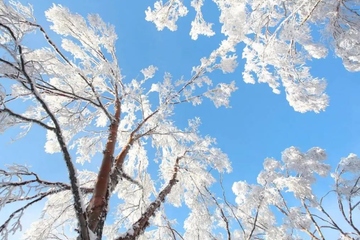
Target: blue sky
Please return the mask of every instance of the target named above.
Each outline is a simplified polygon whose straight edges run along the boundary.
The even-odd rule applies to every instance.
[[[280,153],[289,146],[297,146],[304,152],[315,145],[327,150],[328,162],[334,166],[340,159],[352,152],[360,154],[360,74],[347,72],[339,59],[331,52],[325,60],[315,60],[310,63],[314,76],[326,78],[328,83],[327,92],[330,97],[330,106],[321,114],[309,113],[302,114],[294,111],[287,102],[283,92],[279,95],[273,94],[271,89],[265,84],[248,85],[242,81],[243,64],[240,60],[237,70],[231,74],[223,75],[220,71],[210,75],[216,83],[216,79],[227,82],[235,79],[238,89],[231,99],[231,109],[222,108],[216,109],[212,103],[205,101],[202,105],[195,107],[188,105],[181,106],[176,110],[175,121],[181,125],[196,116],[200,117],[203,123],[200,129],[203,135],[210,135],[216,138],[220,148],[229,155],[234,172],[224,177],[225,186],[230,194],[233,181],[244,180],[255,184],[257,175],[262,168],[263,159],[267,157],[280,158]],[[196,41],[191,40],[189,34],[191,21],[195,13],[191,9],[187,17],[179,21],[178,31],[172,32],[166,30],[158,32],[153,24],[144,20],[145,16],[144,11],[151,1],[140,0],[136,1],[109,1],[105,2],[90,0],[85,2],[65,0],[67,1],[52,1],[68,7],[71,11],[85,15],[89,13],[98,13],[104,21],[115,25],[118,36],[117,51],[122,72],[129,80],[141,76],[140,70],[150,65],[158,66],[157,79],[161,79],[164,72],[170,72],[174,78],[190,76],[192,66],[198,65],[200,57],[208,56],[224,37],[220,34],[211,38],[201,37]],[[10,144],[11,138],[15,136],[14,130],[0,135],[0,165],[7,163],[25,163],[32,166],[34,171],[39,171],[42,176],[53,180],[68,179],[65,167],[60,155],[48,155],[43,152],[44,131],[34,128],[26,138]],[[40,0],[31,2],[38,20],[42,24],[48,25],[45,20],[43,12],[51,6],[51,1]],[[204,13],[205,19],[211,22],[217,22],[217,13],[215,5],[210,2]],[[241,48],[237,53],[241,57]],[[220,28],[216,25],[215,30]]]

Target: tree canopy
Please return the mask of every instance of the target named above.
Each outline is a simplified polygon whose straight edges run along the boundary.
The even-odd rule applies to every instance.
[[[60,174],[67,177],[66,181],[54,181],[42,177],[41,173],[24,164],[10,164],[13,159],[6,159],[7,166],[0,169],[0,208],[11,212],[0,225],[0,235],[6,239],[22,229],[23,216],[33,205],[45,202],[41,217],[34,220],[22,236],[27,239],[301,239],[325,239],[334,232],[339,239],[356,239],[360,237],[360,223],[357,217],[360,207],[360,159],[353,152],[336,164],[326,163],[327,155],[323,148],[313,147],[304,153],[297,147],[282,149],[281,160],[266,158],[255,183],[249,183],[239,174],[229,189],[222,180],[232,171],[236,174],[228,156],[216,143],[215,138],[201,132],[201,119],[195,115],[184,124],[177,123],[178,108],[185,106],[194,108],[206,102],[212,102],[215,107],[207,110],[216,112],[219,107],[230,108],[230,98],[237,89],[237,83],[220,76],[236,71],[239,65],[237,53],[245,59],[242,77],[245,83],[267,83],[277,95],[284,90],[287,101],[294,110],[301,113],[325,111],[330,99],[326,93],[326,80],[310,73],[310,60],[324,58],[331,52],[342,59],[343,66],[349,71],[360,71],[359,48],[360,17],[356,1],[226,1],[214,0],[219,12],[218,28],[205,21],[204,1],[194,0],[190,4],[196,15],[190,26],[190,38],[196,40],[202,35],[214,38],[217,30],[225,37],[215,49],[193,66],[189,76],[175,77],[153,65],[147,66],[129,78],[124,75],[116,44],[118,36],[114,26],[103,21],[99,14],[89,14],[85,17],[57,3],[44,12],[49,26],[36,19],[32,6],[13,1],[0,1],[0,132],[22,130],[19,137],[27,138],[32,131],[44,136],[44,151],[48,154],[58,154],[67,171]],[[157,1],[145,10],[145,20],[153,22],[158,30],[177,30],[177,22],[188,13],[188,7],[178,0],[165,2]],[[315,186],[322,178],[332,181],[321,196]],[[328,206],[327,201],[335,202],[337,214]],[[176,210],[185,217],[173,217],[169,213]],[[39,164],[37,159],[30,157],[31,165]]]

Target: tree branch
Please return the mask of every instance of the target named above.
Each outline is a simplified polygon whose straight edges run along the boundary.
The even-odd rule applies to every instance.
[[[89,235],[86,219],[83,213],[82,204],[82,199],[78,184],[78,181],[76,175],[76,170],[67,147],[66,142],[62,134],[60,125],[55,116],[51,111],[45,102],[42,98],[37,91],[36,86],[31,78],[28,74],[25,67],[24,55],[22,49],[21,45],[17,45],[18,48],[19,60],[20,69],[24,76],[30,86],[30,89],[35,98],[40,104],[45,111],[49,116],[53,123],[55,127],[55,134],[64,157],[65,162],[68,168],[71,187],[74,199],[74,205],[77,218],[79,222],[80,229],[81,235],[84,240],[89,240]],[[16,37],[14,40],[16,44],[17,44]],[[8,31],[12,32],[11,29]],[[12,33],[13,37],[15,35]]]
[[[302,200],[302,204],[306,210],[307,214],[308,215],[315,226],[316,229],[320,236],[322,240],[325,240],[324,236],[318,224],[313,217],[313,216],[309,210],[308,206],[307,205],[304,201],[305,200]]]
[[[3,108],[5,109],[0,109],[0,113],[3,112],[5,112],[9,114],[9,115],[26,122],[34,123],[46,129],[51,131],[55,131],[55,128],[53,127],[51,127],[40,121],[36,119],[28,118],[14,112],[7,108]]]
[[[5,239],[7,239],[6,235],[7,237],[8,232],[12,232],[15,233],[15,231],[19,228],[21,228],[20,220],[24,210],[33,204],[40,201],[48,195],[44,195],[28,203],[24,206],[18,209],[12,213],[9,217],[0,227],[0,233],[2,233],[5,229],[5,233],[2,234],[5,235]],[[20,217],[19,215],[17,222],[13,224],[11,229],[10,230],[6,230],[7,226],[11,220],[11,219],[15,217],[17,213],[20,213]]]
[[[231,234],[229,226],[229,221],[227,217],[226,218],[225,214],[223,210],[223,207],[221,207],[218,201],[208,189],[206,186],[205,189],[209,194],[217,206],[220,211],[221,217],[223,220],[225,224],[225,228],[227,232],[227,237],[228,235],[227,239],[230,240],[231,240]]]
[[[154,215],[155,213],[160,207],[162,203],[170,192],[173,187],[178,181],[176,178],[179,170],[179,163],[182,158],[183,157],[177,157],[174,167],[174,172],[172,177],[169,181],[166,187],[160,192],[155,200],[150,204],[146,210],[138,220],[138,221],[133,224],[131,229],[129,229],[125,235],[120,237],[116,238],[116,240],[130,240],[135,239],[143,233],[148,226],[149,224],[150,217]]]

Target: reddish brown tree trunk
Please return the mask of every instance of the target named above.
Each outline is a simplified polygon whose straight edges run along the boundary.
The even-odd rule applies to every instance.
[[[100,218],[103,214],[101,213],[107,208],[108,202],[107,194],[109,185],[110,173],[112,168],[113,162],[113,158],[116,145],[118,128],[119,128],[121,107],[119,99],[117,99],[115,103],[115,113],[114,118],[109,128],[109,134],[104,152],[103,158],[94,189],[93,195],[91,199],[87,208],[88,224],[89,227],[94,233],[97,228]]]

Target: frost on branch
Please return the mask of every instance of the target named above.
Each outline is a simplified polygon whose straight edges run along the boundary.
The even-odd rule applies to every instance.
[[[328,54],[329,49],[334,49],[336,55],[342,58],[344,67],[350,71],[360,71],[360,44],[359,40],[360,18],[360,13],[357,8],[358,2],[354,0],[344,1],[331,0],[327,1],[316,1],[310,0],[296,1],[226,0],[212,0],[217,4],[219,11],[219,23],[221,27],[221,33],[226,37],[214,51],[201,61],[202,66],[206,65],[207,71],[215,70],[214,66],[221,66],[215,62],[233,52],[240,43],[246,44],[242,51],[242,56],[245,60],[243,78],[246,83],[266,83],[272,88],[274,93],[278,94],[283,86],[288,101],[295,111],[302,112],[313,111],[317,113],[324,110],[330,103],[325,91],[326,84],[324,80],[314,76],[310,73],[309,60],[325,58]],[[215,35],[214,31],[209,32],[209,26],[203,19],[203,14],[206,18],[207,11],[201,12],[204,1],[194,0],[190,2],[196,11],[195,19],[191,23],[192,27],[190,33],[192,39],[197,39],[197,35],[206,29],[204,34],[208,36]],[[225,68],[220,68],[225,72],[233,72]],[[158,26],[154,19],[146,19],[153,22]],[[198,33],[194,26],[198,26]]]
[[[177,21],[179,17],[181,17],[185,16],[188,12],[187,8],[184,6],[181,0],[170,0],[168,1],[164,4],[162,0],[161,0],[154,2],[154,7],[153,11],[149,6],[148,8],[145,12],[146,16],[145,20],[154,22],[158,30],[163,30],[165,27],[172,31],[178,30],[177,29],[176,21]]]
[[[336,186],[336,191],[338,195],[339,200],[348,200],[355,209],[356,204],[353,204],[352,201],[359,201],[360,191],[360,158],[355,154],[351,153],[348,157],[342,158],[337,168],[335,173],[332,174],[332,178],[335,180]],[[348,218],[352,217],[350,215]]]
[[[316,197],[313,187],[319,179],[316,175],[324,177],[329,176],[330,166],[322,162],[327,158],[324,150],[320,148],[312,148],[304,154],[294,147],[290,147],[282,153],[282,162],[269,158],[264,160],[264,169],[258,176],[257,180],[258,184],[249,184],[243,181],[235,182],[232,189],[236,196],[236,207],[227,204],[227,212],[239,223],[242,230],[235,230],[233,235],[241,238],[256,239],[303,239],[300,231],[315,239],[323,239],[332,238],[334,233],[343,239],[356,239],[360,237],[359,222],[353,219],[359,212],[359,184],[360,176],[359,172],[360,160],[354,153],[341,160],[335,173],[331,174],[335,181],[335,185],[322,198]],[[327,199],[334,201],[333,195],[337,198],[340,216],[334,212],[334,207],[327,209]],[[292,232],[292,238],[286,233]]]
[[[87,16],[88,24],[83,17],[78,14],[73,14],[66,8],[59,5],[52,5],[54,6],[45,12],[45,13],[48,20],[54,24],[51,27],[52,30],[61,35],[74,37],[82,45],[78,45],[69,39],[65,39],[62,44],[62,47],[66,50],[73,53],[75,57],[84,60],[91,60],[86,56],[97,56],[101,55],[100,49],[104,46],[108,53],[113,53],[114,49],[114,44],[117,38],[114,27],[103,22],[99,15],[95,14],[91,14]],[[80,28],[83,31],[79,31]]]
[[[234,44],[238,43],[243,40],[244,34],[246,31],[247,26],[246,24],[246,11],[245,7],[246,2],[244,1],[235,0],[231,1],[227,0],[214,0],[218,7],[220,12],[219,21],[222,25],[221,29],[221,33],[230,39],[234,39]]]
[[[235,87],[235,83],[234,81],[229,84],[222,83],[218,85],[218,86],[211,91],[208,92],[204,95],[213,101],[216,107],[225,106],[225,107],[229,107],[229,98],[233,92],[238,88]]]
[[[15,1],[9,1],[9,4],[5,4],[5,2],[1,0],[0,5],[0,12],[2,16],[1,23],[5,25],[10,23],[13,24],[11,28],[17,38],[21,39],[25,34],[34,30],[34,27],[24,23],[29,20],[29,21],[34,20],[33,11],[31,5],[26,6],[19,3]],[[0,44],[9,46],[12,39],[6,34],[0,32]]]
[[[48,194],[46,203],[42,211],[41,218],[33,221],[29,229],[27,229],[24,235],[24,239],[35,240],[47,239],[63,235],[67,231],[66,236],[69,237],[76,238],[77,233],[73,230],[78,228],[76,218],[75,212],[73,206],[73,198],[71,193],[68,189],[60,192],[56,194]],[[96,177],[96,173],[88,171],[83,171],[79,173],[79,177],[81,180],[80,185],[82,189],[83,193],[85,193],[85,199],[88,199],[88,194],[92,193],[92,188]]]
[[[145,79],[143,80],[146,80],[154,77],[155,73],[158,69],[158,68],[152,65],[150,66],[149,67],[142,70],[141,71],[144,76]]]
[[[58,182],[52,182],[41,179],[41,177],[35,173],[30,171],[30,168],[26,166],[16,165],[7,166],[7,169],[0,169],[0,176],[1,180],[0,187],[0,209],[7,207],[7,204],[17,203],[21,207],[13,211],[6,221],[0,225],[0,234],[6,239],[17,231],[22,229],[22,217],[26,214],[28,207],[40,202],[48,197],[47,207],[44,209],[42,218],[47,215],[47,220],[40,220],[41,224],[36,227],[33,227],[34,231],[28,236],[32,239],[48,239],[54,227],[50,227],[57,221],[57,224],[63,221],[70,221],[74,222],[75,218],[73,207],[72,195],[70,191],[71,188],[69,184]],[[88,177],[89,182],[80,184],[83,192],[88,193],[92,192],[91,185],[91,181]],[[67,211],[71,211],[71,215],[67,215]],[[48,210],[51,214],[47,214]]]
[[[196,13],[195,19],[191,22],[191,28],[190,35],[193,40],[197,40],[199,34],[200,35],[204,35],[209,37],[214,35],[215,33],[212,29],[212,24],[206,22],[203,17],[201,10],[204,1],[202,0],[195,0],[191,1],[191,6],[195,9]]]
[[[69,176],[68,182],[54,182],[43,180],[36,174],[18,167],[12,173],[2,170],[4,200],[1,206],[8,207],[11,202],[24,203],[23,207],[16,210],[1,227],[1,234],[13,233],[19,229],[22,215],[26,208],[43,200],[46,202],[42,218],[34,222],[26,236],[30,239],[39,239],[75,237],[88,239],[95,234],[100,240],[103,236],[112,239],[133,239],[142,236],[154,236],[160,233],[170,236],[177,232],[172,225],[174,221],[168,218],[164,202],[176,207],[187,205],[191,213],[187,224],[195,219],[199,211],[207,214],[204,218],[211,218],[212,209],[208,209],[213,197],[207,189],[216,182],[212,172],[231,172],[229,159],[217,146],[214,138],[199,135],[200,119],[195,118],[184,128],[177,127],[173,118],[174,110],[179,104],[200,104],[203,98],[209,98],[217,106],[229,106],[229,98],[236,88],[234,83],[213,82],[207,75],[206,64],[197,68],[188,79],[184,78],[176,79],[169,73],[165,73],[163,79],[155,78],[157,68],[152,65],[141,70],[143,79],[126,79],[121,75],[116,56],[115,46],[116,35],[113,27],[104,23],[97,15],[89,15],[86,19],[60,5],[54,5],[45,13],[53,31],[61,36],[61,44],[51,38],[45,29],[28,16],[6,5],[2,5],[0,27],[3,44],[0,59],[0,78],[7,84],[1,84],[0,103],[1,130],[6,130],[10,127],[24,127],[31,132],[31,126],[35,125],[46,132],[45,152],[51,154],[60,153],[68,171],[63,174]],[[45,45],[35,49],[28,48],[23,40],[30,30],[38,33],[31,37],[39,38]],[[228,55],[219,66],[225,71],[233,71],[236,55]],[[77,170],[75,161],[82,164],[86,161],[96,164],[97,173]],[[205,225],[195,228],[187,226],[187,234],[193,235],[198,230],[209,236],[214,234],[213,229]],[[110,201],[116,201],[117,209],[111,213]],[[112,224],[105,222],[109,213],[114,216]],[[167,224],[168,228],[164,231],[160,223]],[[174,0],[170,8],[177,4]]]

